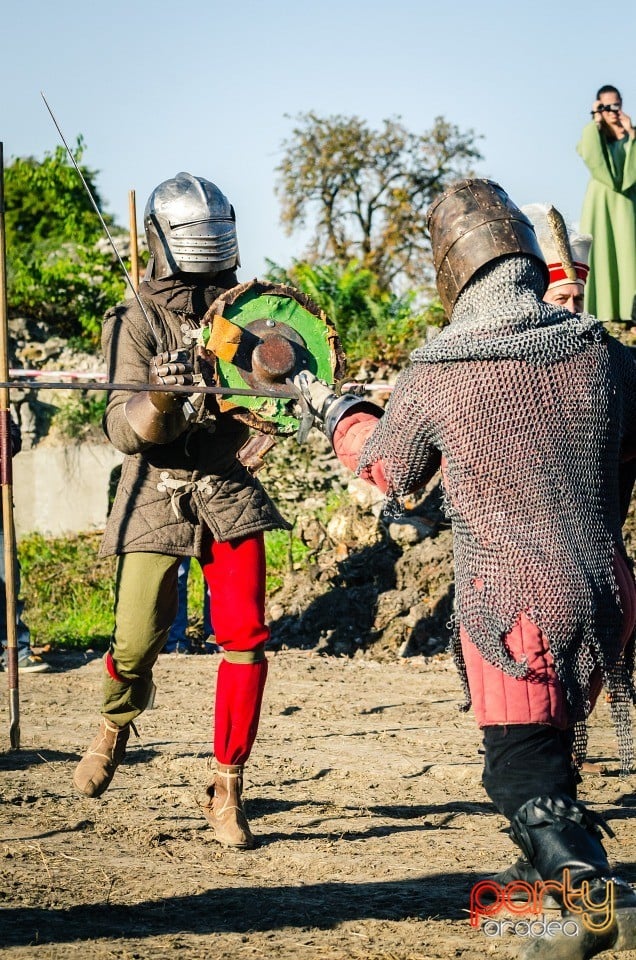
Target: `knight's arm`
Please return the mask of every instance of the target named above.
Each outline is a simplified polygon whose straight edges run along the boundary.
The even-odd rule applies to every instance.
[[[180,350],[157,355],[157,347],[146,322],[141,322],[135,305],[122,305],[109,312],[104,320],[102,344],[110,381],[116,383],[146,384],[151,383],[191,383],[191,363],[184,363]],[[166,444],[177,438],[188,427],[182,405],[183,397],[167,392],[135,392],[122,390],[109,393],[103,424],[105,434],[116,448],[126,454],[139,453],[154,444]]]
[[[420,398],[411,385],[412,374],[407,370],[400,376],[385,412],[377,405],[355,396],[336,397],[327,386],[310,374],[302,374],[296,379],[316,419],[332,444],[335,453],[343,464],[393,498],[423,487],[432,477],[440,466],[440,453],[433,443],[429,424],[423,414]]]
[[[332,446],[341,463],[354,472],[358,469],[362,450],[378,425],[383,412],[381,408],[377,406],[376,411],[366,410],[353,410],[343,417],[337,424],[332,437]],[[378,487],[382,492],[386,492],[388,485],[382,460],[377,460],[372,465],[366,466],[360,471],[360,477]]]
[[[143,326],[136,323],[131,308],[121,305],[108,312],[105,318],[102,333],[102,347],[107,366],[109,382],[143,384],[148,383],[150,361],[154,350]],[[103,421],[103,429],[110,442],[120,451],[128,455],[138,453],[152,445],[141,437],[132,428],[126,415],[126,404],[135,395],[129,391],[114,391],[109,393]]]

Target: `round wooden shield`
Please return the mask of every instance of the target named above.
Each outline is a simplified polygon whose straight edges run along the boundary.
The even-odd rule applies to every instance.
[[[226,291],[213,302],[204,319],[204,346],[214,354],[216,380],[221,387],[263,389],[269,392],[289,389],[285,384],[303,369],[308,369],[319,378],[331,384],[345,376],[345,358],[335,328],[324,312],[304,294],[294,288],[264,281],[253,280]],[[220,410],[232,414],[256,429],[266,433],[291,434],[297,430],[299,422],[294,412],[294,401],[284,397],[249,397],[228,395],[218,399]]]

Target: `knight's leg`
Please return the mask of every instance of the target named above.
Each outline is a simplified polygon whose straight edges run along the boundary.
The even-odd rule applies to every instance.
[[[548,786],[551,793],[565,794],[576,800],[577,777],[572,760],[570,733],[545,724],[531,724],[495,725],[484,727],[484,739],[485,759],[482,781],[487,793],[499,811],[511,820],[521,805],[533,797],[545,793]]]
[[[212,613],[216,641],[225,651],[218,670],[214,723],[214,752],[217,766],[215,778],[208,788],[209,801],[204,811],[215,830],[216,838],[226,845],[246,848],[255,845],[243,808],[241,797],[244,764],[249,757],[257,732],[268,665],[263,651],[270,634],[265,622],[265,556],[263,535],[258,535],[223,543],[212,542],[201,566],[210,589]]]
[[[572,761],[571,738],[568,733],[546,725],[525,724],[517,726],[486,728],[484,738],[486,756],[483,780],[486,790],[497,807],[511,822],[511,835],[525,857],[514,866],[518,876],[500,877],[500,884],[520,878],[532,884],[542,880],[547,892],[561,909],[564,921],[571,921],[569,933],[544,936],[533,941],[523,956],[540,960],[585,960],[612,946],[633,944],[636,927],[636,898],[627,884],[611,873],[599,828],[586,806],[576,800],[576,775]],[[583,923],[582,914],[571,908],[581,906],[580,897],[568,898],[567,887],[579,891],[584,880],[589,888],[589,925]],[[576,925],[577,934],[570,934]]]
[[[109,650],[104,659],[102,718],[97,735],[75,771],[74,784],[83,795],[98,797],[107,789],[119,764],[124,756],[131,722],[149,705],[153,691],[152,668],[165,641],[176,612],[177,601],[176,584],[178,558],[153,553],[133,553],[121,556],[118,563],[115,605],[115,629]]]

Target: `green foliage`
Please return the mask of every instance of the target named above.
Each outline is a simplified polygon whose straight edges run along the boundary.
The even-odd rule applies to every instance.
[[[333,264],[315,264],[296,260],[287,271],[268,260],[267,277],[274,282],[290,284],[308,295],[334,322],[350,364],[355,365],[366,358],[377,358],[392,365],[402,363],[414,345],[421,341],[426,324],[432,322],[436,315],[431,305],[426,312],[416,307],[417,291],[408,291],[399,295],[383,289],[374,273],[353,260],[343,267]]]
[[[75,243],[94,243],[101,235],[101,227],[98,218],[75,170],[67,157],[65,149],[60,146],[39,161],[32,157],[14,159],[5,169],[5,224],[8,249],[49,243],[62,244],[67,241]],[[96,173],[81,164],[84,146],[83,141],[79,136],[74,152],[75,158],[98,206],[101,210],[101,200],[95,184]]]
[[[33,534],[19,541],[18,550],[21,566],[22,591],[26,600],[24,616],[32,634],[32,643],[37,646],[48,644],[69,648],[106,648],[113,628],[115,558],[98,558],[99,534],[88,534],[66,539],[47,539],[38,534]]]
[[[428,326],[439,327],[443,327],[447,325],[449,321],[441,301],[437,295],[426,309],[424,313],[424,320]]]
[[[204,605],[207,601],[207,592],[204,586],[203,574],[199,562],[193,561],[190,565],[187,582],[188,608],[188,621],[190,626],[195,623],[201,640],[207,640],[207,637],[202,637],[202,633],[204,621]]]
[[[24,314],[34,319],[54,324],[60,336],[75,338],[83,344],[94,346],[99,342],[101,319],[105,310],[124,296],[125,281],[113,256],[98,252],[96,245],[103,235],[100,221],[64,149],[60,147],[39,161],[32,157],[14,159],[5,170],[5,222],[6,226],[8,306],[11,315]],[[102,202],[94,184],[96,173],[81,165],[83,142],[79,137],[74,155],[99,208]]]
[[[470,174],[472,162],[481,159],[473,130],[464,131],[438,116],[430,130],[418,135],[407,130],[399,119],[385,119],[380,130],[372,130],[362,119],[340,115],[321,117],[312,112],[298,115],[291,137],[282,144],[283,158],[277,169],[279,176],[277,191],[282,207],[282,220],[289,233],[309,226],[312,237],[307,259],[334,263],[344,270],[353,259],[372,271],[383,290],[393,289],[398,278],[420,286],[430,269],[430,248],[426,228],[426,210],[433,199],[453,180]]]
[[[81,440],[94,428],[100,427],[107,403],[107,397],[105,393],[97,395],[90,395],[70,396],[60,407],[55,414],[52,421],[52,426],[63,436],[71,440]]]
[[[33,533],[19,542],[18,551],[21,567],[22,592],[26,602],[24,617],[31,631],[32,643],[36,646],[50,645],[70,649],[106,649],[114,626],[113,614],[116,558],[98,558],[101,534],[80,534],[71,538],[47,538]],[[308,548],[289,531],[266,531],[267,593],[274,592],[282,583],[284,575],[305,557]],[[189,610],[202,618],[203,580],[199,563],[192,563],[188,580]]]
[[[293,569],[295,564],[301,564],[309,550],[291,531],[279,530],[265,532],[266,560],[267,569],[266,584],[266,590],[268,594],[273,592],[281,586],[285,574]]]
[[[54,324],[57,335],[75,340],[78,345],[97,346],[101,333],[101,320],[106,310],[124,296],[125,281],[114,268],[112,258],[98,252],[92,247],[75,245],[49,253],[42,249],[32,249],[23,256],[15,255],[8,259],[8,297],[11,314],[25,314],[31,318]]]

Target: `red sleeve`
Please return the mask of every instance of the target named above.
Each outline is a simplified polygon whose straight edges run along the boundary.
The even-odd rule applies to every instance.
[[[334,451],[343,465],[355,472],[359,462],[362,448],[377,425],[380,417],[366,411],[358,411],[344,416],[337,425],[332,440]],[[365,480],[379,488],[382,492],[386,492],[388,485],[386,479],[382,462],[377,460],[370,468],[366,468],[360,475]]]

